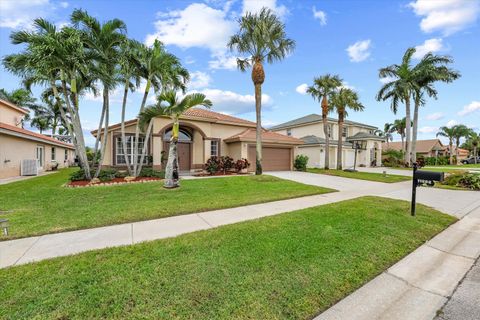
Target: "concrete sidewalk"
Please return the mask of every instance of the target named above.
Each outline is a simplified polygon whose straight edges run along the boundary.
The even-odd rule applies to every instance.
[[[172,237],[191,232],[214,228],[220,226],[264,217],[292,211],[350,199],[365,195],[361,192],[336,192],[332,193],[271,202],[260,204],[171,217],[145,221],[60,233],[0,242],[0,268],[8,267],[51,258],[70,255],[86,251],[111,247],[133,244],[146,241]]]

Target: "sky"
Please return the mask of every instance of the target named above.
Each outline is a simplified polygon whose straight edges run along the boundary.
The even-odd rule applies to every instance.
[[[452,56],[456,62],[451,66],[463,76],[451,84],[436,84],[439,93],[437,100],[429,99],[420,112],[419,139],[434,139],[439,127],[462,123],[480,131],[480,29],[479,24],[480,0],[414,0],[404,1],[360,0],[355,1],[341,0],[231,0],[178,1],[156,0],[96,0],[86,1],[24,0],[0,0],[0,57],[21,51],[24,47],[10,44],[9,36],[12,31],[31,28],[32,19],[44,17],[59,26],[67,25],[73,8],[82,8],[101,21],[117,18],[127,23],[128,36],[150,45],[156,38],[164,43],[168,51],[178,56],[191,75],[189,91],[203,92],[214,104],[211,109],[251,120],[255,119],[254,89],[249,72],[243,73],[236,68],[235,55],[225,47],[229,39],[238,29],[238,18],[245,12],[257,12],[264,6],[272,9],[285,24],[287,36],[296,41],[295,51],[282,61],[265,65],[266,78],[263,88],[262,123],[267,127],[320,111],[319,103],[305,92],[306,87],[313,83],[313,78],[329,73],[339,75],[347,86],[357,91],[365,108],[364,112],[350,112],[348,119],[384,128],[384,124],[406,116],[402,107],[396,115],[391,112],[389,102],[377,102],[375,96],[385,80],[378,77],[378,69],[399,62],[408,47],[416,47],[415,63],[427,52]],[[87,132],[97,127],[101,108],[101,97],[88,94],[80,101],[82,125]],[[0,87],[11,91],[21,86],[21,80],[0,67]],[[141,89],[128,97],[127,118],[133,118],[137,115],[143,90]],[[113,92],[111,100],[111,123],[120,122],[121,89]],[[88,133],[87,144],[91,145],[95,139]],[[36,87],[33,92],[38,96],[42,88]],[[149,98],[149,104],[154,102],[153,92]]]

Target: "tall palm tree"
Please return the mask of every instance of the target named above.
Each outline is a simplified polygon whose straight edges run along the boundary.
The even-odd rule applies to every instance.
[[[324,168],[328,170],[329,168],[330,139],[330,129],[327,118],[328,114],[331,110],[331,106],[329,106],[329,100],[337,89],[342,85],[342,81],[338,75],[333,75],[328,74],[313,79],[315,83],[307,88],[307,92],[315,99],[319,102],[321,102],[322,117],[323,127],[325,138],[325,159]]]
[[[426,94],[430,97],[437,99],[437,92],[434,86],[433,86],[435,82],[442,82],[449,83],[459,78],[460,77],[460,73],[447,67],[447,65],[453,63],[452,57],[435,55],[432,53],[427,53],[420,61],[419,63],[412,68],[412,72],[414,75],[417,88],[413,92],[414,110],[413,121],[412,144],[412,162],[416,162],[416,145],[418,128],[419,110],[420,106],[425,105],[424,95]]]
[[[454,134],[455,141],[456,145],[456,159],[457,165],[459,160],[459,155],[460,141],[462,138],[466,138],[470,135],[471,129],[470,130],[467,126],[460,124],[452,127]]]
[[[7,70],[23,78],[25,82],[29,84],[36,83],[50,86],[57,100],[63,99],[69,116],[62,114],[64,121],[69,124],[69,131],[73,133],[73,142],[82,167],[88,180],[91,176],[85,146],[85,141],[80,118],[79,107],[79,96],[81,92],[77,82],[84,83],[90,66],[90,59],[84,50],[84,46],[78,31],[72,28],[65,27],[58,31],[55,25],[43,19],[35,19],[34,24],[34,31],[18,31],[11,34],[12,44],[26,44],[26,49],[20,53],[9,55],[3,58],[3,64]],[[61,85],[61,91],[58,90],[57,85]]]
[[[449,163],[452,164],[453,164],[453,142],[455,138],[455,131],[454,127],[451,127],[443,126],[439,128],[439,130],[436,135],[437,137],[440,136],[445,137],[449,139]]]
[[[139,75],[146,81],[146,85],[142,101],[140,107],[139,114],[143,113],[151,87],[153,87],[155,92],[159,91],[180,90],[185,93],[186,84],[189,80],[189,73],[181,64],[179,60],[175,55],[168,53],[163,45],[160,41],[156,40],[152,47],[141,46],[138,58],[140,63],[139,68]],[[139,146],[140,128],[139,123],[137,123],[134,140],[132,142],[133,153],[132,170],[134,177],[140,173],[140,169],[143,163],[139,163],[140,158],[144,159],[143,151],[139,152]],[[144,148],[144,151],[149,150]]]
[[[392,130],[398,134],[400,135],[401,139],[402,146],[402,150],[405,154],[406,150],[405,140],[406,130],[406,118],[402,118],[404,119],[398,119],[394,120],[393,126]]]
[[[176,93],[173,89],[162,93],[157,98],[157,105],[147,107],[139,116],[139,123],[141,128],[147,132],[146,137],[148,139],[151,128],[153,124],[153,118],[160,116],[170,116],[173,122],[172,135],[170,142],[169,152],[166,170],[164,188],[174,188],[179,186],[178,173],[179,172],[178,163],[177,145],[179,132],[179,119],[182,114],[189,109],[196,106],[203,106],[208,108],[212,106],[212,102],[206,98],[204,94],[196,93],[187,95],[181,99],[178,98]],[[145,140],[144,149],[149,141]]]
[[[100,172],[105,154],[108,132],[110,107],[109,96],[110,91],[114,89],[119,82],[117,64],[118,66],[119,52],[120,45],[125,41],[126,26],[124,22],[118,19],[112,19],[102,24],[95,18],[89,15],[87,12],[80,9],[75,9],[71,16],[71,20],[76,28],[80,30],[85,47],[93,57],[95,62],[95,67],[91,70],[102,84],[103,88],[103,104],[94,151],[95,154],[98,150],[99,138],[103,136],[100,149],[100,159],[94,177],[97,178]],[[103,133],[99,134],[103,125]]]
[[[393,140],[393,134],[395,131],[395,129],[394,124],[390,123],[385,123],[384,126],[384,130],[383,130],[387,145],[387,150],[389,147],[389,142]]]
[[[410,166],[411,160],[411,155],[412,151],[411,147],[411,100],[413,93],[418,87],[415,76],[416,76],[411,64],[412,57],[416,50],[415,48],[409,48],[405,53],[400,64],[395,64],[379,69],[379,78],[386,78],[388,77],[393,79],[382,86],[382,87],[377,94],[376,99],[379,101],[391,100],[391,108],[395,115],[397,113],[399,102],[404,103],[406,116],[406,141],[405,164]]]
[[[233,35],[228,43],[230,50],[247,55],[247,58],[237,58],[237,66],[243,73],[248,67],[252,67],[251,76],[255,89],[256,129],[256,175],[262,174],[262,141],[261,110],[262,88],[265,78],[265,73],[263,63],[271,63],[282,60],[295,49],[295,41],[288,38],[285,32],[285,26],[281,21],[270,9],[262,8],[258,14],[255,14],[247,12],[239,21],[240,29],[235,35]]]
[[[474,163],[477,164],[478,151],[478,147],[480,143],[480,134],[475,132],[472,130],[471,130],[469,135],[468,138],[473,148]]]
[[[360,103],[358,95],[355,91],[347,88],[341,88],[337,92],[333,93],[331,101],[332,106],[336,111],[338,115],[338,137],[337,160],[337,170],[342,170],[343,127],[345,117],[348,115],[347,108],[356,111],[364,111],[364,106]]]

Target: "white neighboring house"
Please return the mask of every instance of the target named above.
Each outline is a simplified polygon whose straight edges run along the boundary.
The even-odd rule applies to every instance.
[[[342,153],[342,163],[343,169],[353,168],[355,156],[355,144],[357,147],[357,166],[381,166],[382,143],[385,139],[374,134],[377,127],[361,123],[345,120],[343,128],[343,133],[341,138],[343,142]],[[315,114],[311,114],[306,116],[283,123],[270,128],[271,131],[301,139],[304,143],[298,146],[296,154],[301,154],[309,157],[308,163],[307,167],[323,168],[325,159],[325,137],[323,129],[323,124],[321,115]],[[330,142],[329,159],[329,167],[335,169],[337,161],[338,131],[338,119],[328,118]]]
[[[24,117],[29,112],[24,109],[9,102],[0,99],[0,178],[7,178],[21,175],[22,160],[37,160],[38,171],[50,170],[56,167],[66,167],[73,164],[75,155],[73,145],[58,140],[44,135],[27,130],[22,127],[22,121]]]

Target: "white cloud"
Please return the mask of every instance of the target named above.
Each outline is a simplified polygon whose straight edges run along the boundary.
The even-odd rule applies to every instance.
[[[445,114],[442,112],[436,112],[438,113],[433,113],[426,116],[425,119],[426,120],[434,121],[436,120],[440,120],[444,118]]]
[[[432,38],[434,39],[429,39],[424,41],[424,43],[415,47],[416,51],[413,55],[412,57],[415,59],[419,59],[423,58],[426,54],[431,52],[433,53],[444,50],[443,41],[441,38]]]
[[[190,81],[188,85],[189,88],[194,89],[199,89],[204,88],[209,86],[211,82],[211,76],[206,73],[200,71],[190,72]]]
[[[65,8],[66,8],[70,5],[69,4],[68,2],[61,2],[59,3],[60,7]]]
[[[35,18],[48,16],[49,12],[55,8],[49,0],[2,0],[0,3],[0,27],[15,29],[24,28],[30,28],[32,22]]]
[[[479,2],[475,0],[418,0],[408,4],[414,10],[415,14],[422,17],[420,25],[421,30],[427,33],[438,31],[442,32],[446,36],[447,36],[464,29],[474,23],[477,19],[480,8]]]
[[[276,0],[244,0],[243,2],[243,6],[242,15],[246,13],[246,12],[257,13],[264,7],[266,7],[272,10],[275,14],[281,18],[282,18],[289,12],[287,8],[283,5],[277,6]]]
[[[305,95],[307,94],[307,90],[308,86],[306,83],[303,83],[296,87],[296,92],[300,94]]]
[[[224,51],[219,51],[221,52],[216,52],[212,54],[213,59],[208,62],[210,68],[213,69],[222,69],[233,70],[237,68],[237,62],[236,57],[229,53]]]
[[[396,80],[396,78],[394,77],[386,76],[388,77],[379,78],[379,80],[382,84],[386,84],[388,83]]]
[[[192,92],[199,92],[205,94],[207,98],[211,100],[213,104],[212,109],[218,112],[235,115],[247,113],[255,111],[255,99],[254,95],[244,95],[234,92],[230,91],[226,91],[218,89],[205,89],[201,90],[195,90]],[[273,100],[270,96],[266,94],[262,94],[262,108],[269,110],[273,105]]]
[[[327,23],[327,16],[325,12],[320,10],[317,11],[315,7],[315,5],[312,9],[313,11],[313,15],[314,19],[318,19],[320,21],[320,25],[323,26],[325,26]]]
[[[355,62],[360,62],[366,60],[370,55],[371,40],[367,40],[357,41],[357,42],[349,46],[346,50],[347,51],[350,58],[350,61]]]
[[[465,106],[464,107],[459,113],[458,111],[458,115],[463,116],[470,114],[476,111],[480,111],[480,101],[472,101],[471,103]]]
[[[451,127],[456,125],[459,123],[455,120],[449,120],[446,124],[447,127]]]
[[[275,126],[275,125],[279,124],[279,122],[266,119],[262,119],[262,127],[269,128]]]
[[[348,83],[347,81],[343,81],[343,84],[339,87],[341,88],[353,90],[356,90],[356,88]]]
[[[159,20],[155,22],[156,33],[148,34],[145,41],[147,45],[151,45],[155,39],[158,39],[167,45],[175,45],[184,48],[197,47],[210,49],[212,51],[224,50],[229,38],[234,32],[236,25],[234,21],[228,19],[226,11],[212,8],[202,3],[194,3],[181,10],[171,11],[167,13],[158,13]]]
[[[434,133],[438,132],[438,129],[440,128],[436,127],[425,126],[418,129],[419,134],[420,133]]]

